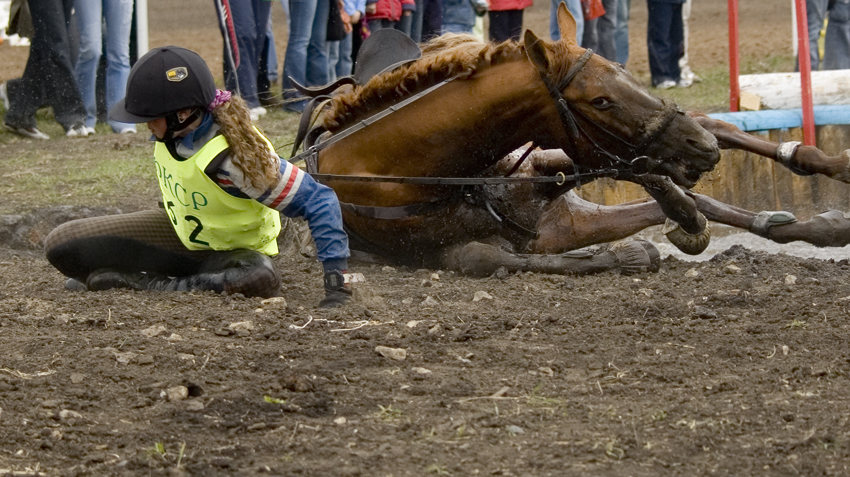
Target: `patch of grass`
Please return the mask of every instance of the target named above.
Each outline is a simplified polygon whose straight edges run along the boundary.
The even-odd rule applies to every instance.
[[[385,421],[394,421],[399,419],[404,415],[403,411],[390,405],[386,406],[378,405],[379,411],[375,414],[380,420]]]
[[[799,320],[795,319],[793,319],[789,324],[785,325],[785,328],[795,329],[799,328],[800,329],[804,329],[808,326],[806,321]]]
[[[706,113],[723,112],[729,111],[729,73],[728,64],[723,66],[707,69],[701,69],[696,73],[703,79],[688,88],[674,88],[666,90],[649,89],[652,93],[660,97],[670,98],[685,110],[701,111]],[[794,71],[796,58],[788,55],[774,55],[761,58],[749,57],[742,59],[740,65],[740,75],[750,74]]]

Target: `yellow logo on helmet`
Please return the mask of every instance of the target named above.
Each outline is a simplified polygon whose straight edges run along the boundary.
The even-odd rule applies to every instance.
[[[188,77],[188,71],[186,67],[176,67],[170,69],[166,71],[166,76],[168,81],[179,82],[183,80]]]

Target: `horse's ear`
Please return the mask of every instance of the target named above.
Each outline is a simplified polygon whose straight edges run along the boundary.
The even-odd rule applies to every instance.
[[[560,33],[560,38],[565,41],[572,43],[576,43],[576,32],[577,28],[575,20],[573,16],[566,7],[566,3],[562,1],[559,4],[557,12],[557,20]]]
[[[525,51],[531,62],[542,72],[549,72],[549,60],[545,46],[541,40],[530,30],[525,31],[524,39]]]

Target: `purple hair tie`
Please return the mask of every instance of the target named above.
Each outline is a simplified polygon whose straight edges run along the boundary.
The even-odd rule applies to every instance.
[[[216,92],[215,97],[208,107],[208,111],[212,111],[224,103],[230,100],[232,95],[230,91],[223,90],[217,89]]]

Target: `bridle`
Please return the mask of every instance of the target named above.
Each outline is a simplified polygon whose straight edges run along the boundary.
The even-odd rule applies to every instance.
[[[550,95],[555,101],[562,124],[570,142],[562,148],[572,157],[579,157],[583,153],[577,148],[583,138],[593,146],[592,152],[594,156],[603,160],[604,168],[618,168],[627,167],[631,172],[639,174],[645,172],[641,168],[649,158],[645,153],[647,148],[662,134],[663,134],[678,115],[684,115],[683,111],[671,102],[662,99],[664,107],[658,115],[659,121],[648,120],[648,124],[658,124],[654,128],[646,130],[633,142],[613,132],[604,126],[592,120],[570,104],[561,92],[565,90],[587,63],[593,54],[592,49],[586,49],[557,84],[549,78],[547,71],[538,66],[538,72]],[[625,159],[611,152],[600,143],[588,129],[612,139],[624,146],[632,159]],[[577,171],[579,166],[575,165]]]

